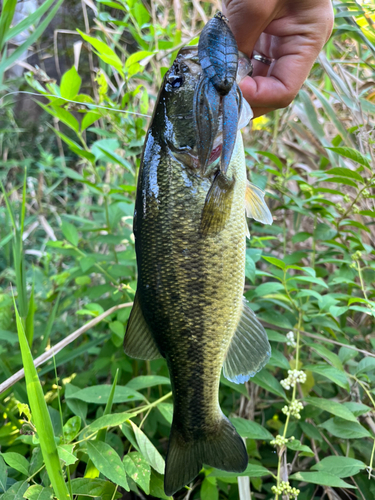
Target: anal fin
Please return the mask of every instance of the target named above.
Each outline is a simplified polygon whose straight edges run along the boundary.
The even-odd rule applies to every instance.
[[[264,192],[259,188],[253,184],[247,181],[246,195],[245,200],[245,208],[247,217],[252,218],[259,222],[266,224],[272,224],[273,218],[271,213],[264,199]]]
[[[229,347],[223,367],[223,375],[229,380],[238,384],[246,382],[266,365],[271,355],[271,348],[264,328],[256,317],[254,312],[248,306],[244,298],[243,303],[242,311],[238,325]]]
[[[135,296],[133,307],[130,315],[124,340],[124,352],[131,357],[139,359],[149,360],[161,358],[162,356],[159,351],[153,338],[149,327],[145,319],[141,309],[137,293]]]

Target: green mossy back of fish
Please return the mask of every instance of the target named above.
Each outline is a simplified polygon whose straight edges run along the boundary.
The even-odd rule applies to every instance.
[[[165,488],[167,494],[172,494],[195,477],[204,463],[221,469],[242,472],[247,466],[247,454],[243,443],[232,425],[221,412],[218,400],[220,373],[227,355],[233,350],[226,368],[227,372],[237,374],[245,373],[248,378],[262,367],[268,358],[270,349],[263,330],[243,301],[244,274],[247,226],[245,217],[246,169],[241,133],[237,134],[236,144],[227,174],[233,181],[231,188],[224,195],[220,205],[220,219],[224,224],[223,228],[202,232],[202,220],[207,194],[217,174],[215,166],[203,176],[194,163],[195,131],[192,125],[191,105],[197,80],[194,63],[186,65],[181,54],[167,75],[160,93],[146,141],[139,177],[134,224],[138,270],[138,284],[136,298],[125,338],[125,351],[132,356],[145,359],[165,356],[169,369],[174,399],[174,415],[166,467]],[[242,345],[241,336],[247,336],[243,321],[248,323],[255,342],[252,347],[250,339],[244,339],[249,345]],[[246,367],[238,366],[235,358],[252,349],[254,354],[241,361]],[[233,339],[239,330],[239,346]],[[209,210],[215,211],[214,204]]]

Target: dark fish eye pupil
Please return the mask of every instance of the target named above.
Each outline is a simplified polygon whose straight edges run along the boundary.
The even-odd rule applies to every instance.
[[[172,87],[174,88],[178,88],[182,85],[183,81],[183,78],[181,77],[177,77],[179,78],[175,78],[171,83]]]

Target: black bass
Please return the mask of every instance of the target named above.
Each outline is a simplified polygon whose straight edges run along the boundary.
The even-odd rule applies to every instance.
[[[218,173],[218,159],[222,146],[222,124],[219,125],[207,169],[200,171],[193,107],[196,91],[202,72],[196,47],[188,47],[181,50],[172,66],[165,76],[146,138],[139,175],[134,218],[134,230],[138,271],[138,286],[124,341],[125,352],[132,357],[149,360],[164,356],[169,369],[174,401],[174,413],[165,469],[165,493],[170,496],[195,478],[204,464],[228,471],[243,472],[247,466],[248,456],[243,441],[222,412],[218,402],[220,374],[237,383],[245,382],[266,364],[270,355],[270,346],[264,329],[244,300],[243,295],[247,225],[245,214],[266,223],[272,223],[272,217],[264,201],[262,191],[247,182],[245,159],[241,133],[237,133],[234,150],[225,175],[232,180],[232,187],[219,199],[220,203],[209,207],[215,220],[216,211],[221,211],[221,226],[202,231],[202,216],[208,193]]]

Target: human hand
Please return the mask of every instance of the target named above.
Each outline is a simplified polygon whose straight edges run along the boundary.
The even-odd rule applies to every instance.
[[[243,52],[250,57],[253,53],[262,55],[273,60],[270,66],[259,61],[252,59],[254,70],[252,77],[246,77],[240,84],[243,95],[252,107],[255,118],[270,111],[288,106],[295,97],[306,79],[321,49],[328,39],[333,28],[333,12],[331,0],[223,0],[223,12],[229,20],[230,26],[237,41],[239,50]]]

